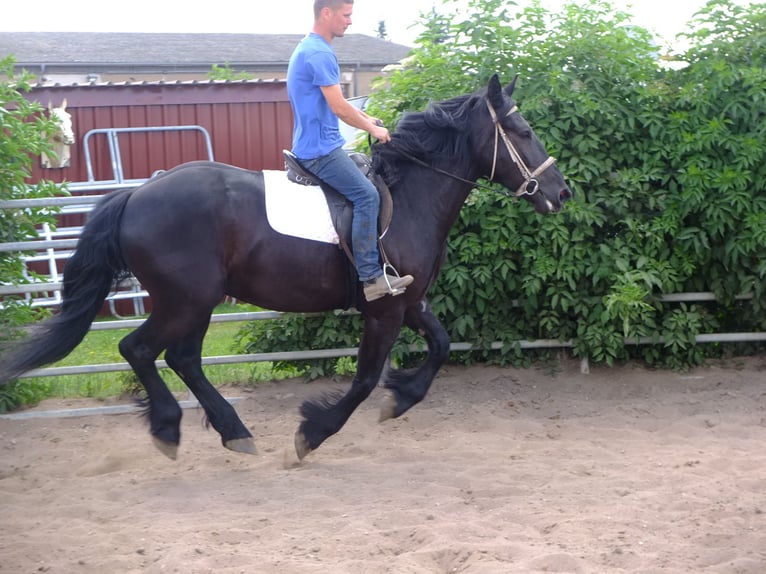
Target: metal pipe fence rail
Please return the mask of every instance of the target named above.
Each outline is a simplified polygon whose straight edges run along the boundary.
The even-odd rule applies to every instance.
[[[203,357],[202,365],[218,365],[257,362],[337,358],[357,355],[358,348],[344,348],[245,354]],[[105,364],[54,367],[36,369],[26,373],[20,378],[74,375],[124,371],[128,371],[132,368],[126,363],[109,363]],[[515,346],[521,349],[561,349],[573,347],[573,342],[552,339],[497,341],[488,346],[493,351]],[[697,343],[717,343],[762,342],[766,341],[766,332],[742,332],[740,333],[714,333],[697,335],[695,339]],[[216,314],[212,316],[211,323],[280,319],[288,314],[272,311],[259,311],[238,313]],[[113,321],[92,323],[91,330],[111,330],[137,328],[145,319],[130,319]],[[698,301],[714,301],[715,297],[711,292],[669,294],[662,297],[662,301],[671,302]],[[642,345],[663,344],[664,340],[650,337],[625,338],[625,345]],[[468,342],[456,342],[449,345],[452,352],[466,352],[485,348]],[[408,351],[414,353],[427,351],[426,344],[409,346]],[[589,368],[587,358],[582,361],[582,369],[585,373]],[[159,368],[167,368],[166,362],[159,359],[156,363]],[[743,300],[750,296],[742,296]]]
[[[77,244],[82,227],[67,227],[53,231],[45,224],[38,232],[40,239],[14,242],[0,243],[0,253],[16,252],[33,253],[22,257],[26,264],[34,262],[47,262],[48,272],[48,280],[31,282],[19,285],[0,285],[0,297],[12,295],[24,295],[27,302],[36,307],[52,307],[61,303],[61,286],[60,275],[57,269],[58,262],[69,258]],[[6,200],[0,200],[0,209],[23,209],[52,207],[61,208],[61,213],[88,213],[104,195],[79,195],[79,196]],[[126,299],[133,301],[134,315],[143,314],[145,309],[143,301],[149,294],[140,288],[134,280],[125,280],[120,291],[113,293],[106,299],[113,315],[117,316],[115,302]],[[135,188],[139,182],[135,181],[127,182],[77,182],[67,184],[71,192],[99,191]],[[57,239],[53,237],[69,237],[66,239]]]

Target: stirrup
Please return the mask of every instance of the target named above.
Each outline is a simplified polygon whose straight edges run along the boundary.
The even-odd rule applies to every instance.
[[[388,290],[391,295],[398,295],[404,293],[406,290],[406,288],[402,289],[394,289],[391,284],[387,270],[389,269],[393,272],[389,275],[399,278],[402,278],[397,269],[387,261],[383,263],[383,276],[387,284]]]

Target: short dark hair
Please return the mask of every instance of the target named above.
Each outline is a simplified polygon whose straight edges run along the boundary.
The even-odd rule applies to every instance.
[[[328,7],[332,9],[337,9],[343,4],[353,4],[355,0],[314,0],[314,13],[315,19],[319,18],[323,8]]]

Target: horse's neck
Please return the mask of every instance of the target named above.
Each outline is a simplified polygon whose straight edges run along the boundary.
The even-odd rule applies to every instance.
[[[68,167],[70,163],[71,155],[71,146],[67,144],[57,142],[55,147],[62,167]]]
[[[53,154],[49,155],[44,153],[41,154],[41,162],[43,167],[48,168],[54,168],[69,167],[71,155],[70,154],[70,146],[61,142],[56,141],[52,143],[52,150]]]
[[[434,238],[440,242],[446,241],[450,231],[456,221],[468,195],[472,189],[471,185],[434,172],[427,175],[427,179],[423,179],[422,172],[412,171],[402,175],[399,193],[393,196],[395,213],[395,219],[397,207],[401,208],[403,213],[407,213],[406,219],[414,218],[418,228],[427,226],[436,231]],[[409,182],[420,181],[414,189],[408,186]]]
[[[52,153],[50,156],[42,152],[41,156],[42,167],[53,168],[69,167],[70,163],[70,144],[63,142],[73,140],[71,115],[62,108],[54,108],[50,110],[50,118],[57,126],[59,133],[51,142]]]

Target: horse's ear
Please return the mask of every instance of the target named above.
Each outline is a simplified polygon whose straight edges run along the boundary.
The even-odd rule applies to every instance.
[[[505,94],[509,97],[511,97],[513,92],[514,91],[516,82],[518,78],[519,74],[517,73],[514,77],[512,81],[504,88]]]
[[[49,99],[48,108],[49,113],[52,113],[53,108],[52,103]]]
[[[503,97],[502,88],[497,74],[494,74],[490,79],[488,84],[487,97],[494,108],[499,109],[503,104]]]
[[[67,106],[67,102],[66,98],[62,101],[61,109],[65,111]]]

